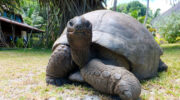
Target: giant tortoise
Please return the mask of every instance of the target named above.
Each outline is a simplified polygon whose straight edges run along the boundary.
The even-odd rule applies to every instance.
[[[105,93],[118,95],[124,100],[134,100],[138,98],[141,92],[141,88],[139,80],[148,79],[157,75],[159,71],[167,70],[167,66],[161,61],[160,57],[163,53],[161,49],[154,39],[152,35],[143,25],[133,18],[125,14],[112,11],[108,10],[96,10],[98,11],[93,11],[80,16],[75,17],[69,21],[61,36],[57,39],[53,46],[53,52],[47,66],[46,73],[46,82],[52,84],[59,85],[64,82],[68,79],[73,81],[86,82],[96,89],[100,91]]]

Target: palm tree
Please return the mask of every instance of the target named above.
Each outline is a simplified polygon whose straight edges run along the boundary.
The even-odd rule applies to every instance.
[[[75,16],[78,16],[83,14],[84,13],[94,10],[100,9],[104,9],[104,7],[106,0],[38,0],[41,6],[41,7],[46,9],[47,22],[46,32],[46,36],[45,34],[46,41],[52,40],[57,38],[62,32],[66,25],[67,21]],[[53,38],[48,38],[51,37]],[[45,42],[48,43],[50,42]]]
[[[149,6],[149,0],[147,0],[147,5],[145,18],[144,22],[144,26],[146,23],[148,18]]]

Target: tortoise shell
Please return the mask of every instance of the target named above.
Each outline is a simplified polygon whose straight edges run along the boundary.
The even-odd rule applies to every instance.
[[[82,15],[85,19],[91,22],[93,35],[92,42],[101,45],[101,46],[119,54],[122,55],[128,59],[131,63],[132,71],[139,79],[143,79],[152,77],[156,75],[158,69],[160,57],[162,55],[162,51],[160,47],[155,41],[151,33],[140,23],[135,19],[128,15],[121,13],[116,12],[109,10],[97,10]],[[64,44],[68,45],[68,43],[66,35],[66,28],[65,28],[62,34],[56,41],[53,46],[54,50],[56,46],[60,44]]]

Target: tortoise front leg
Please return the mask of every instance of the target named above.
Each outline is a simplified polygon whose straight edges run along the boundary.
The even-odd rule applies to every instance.
[[[111,94],[119,95],[122,100],[136,100],[138,99],[141,92],[141,86],[139,80],[130,72],[124,68],[110,65],[106,65],[99,60],[97,59],[92,59],[85,67],[80,70],[82,75],[83,79],[93,87],[101,92]]]
[[[68,78],[67,80],[68,75],[72,72],[71,71],[75,69],[75,67],[72,63],[72,60],[70,52],[70,47],[65,45],[60,45],[56,47],[53,52],[49,60],[49,62],[46,69],[46,80],[47,84],[60,85],[64,84],[65,83],[69,82]]]

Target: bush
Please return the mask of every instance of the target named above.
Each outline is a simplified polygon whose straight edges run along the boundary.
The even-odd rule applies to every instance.
[[[159,38],[155,37],[154,36],[155,41],[160,45],[160,41]]]
[[[168,42],[163,38],[154,37],[155,41],[160,45],[162,44],[166,44]]]
[[[177,37],[176,40],[177,41],[179,42],[180,41],[180,37]]]
[[[165,39],[170,43],[174,43],[178,40],[176,39],[179,35],[180,37],[180,14],[175,13],[161,20],[158,24],[160,34],[162,34]]]
[[[44,39],[40,39],[39,37],[33,37],[29,40],[28,44],[28,48],[44,48],[45,47],[45,43]]]
[[[21,48],[25,47],[24,46],[24,43],[22,38],[18,38],[16,43],[16,47]]]

